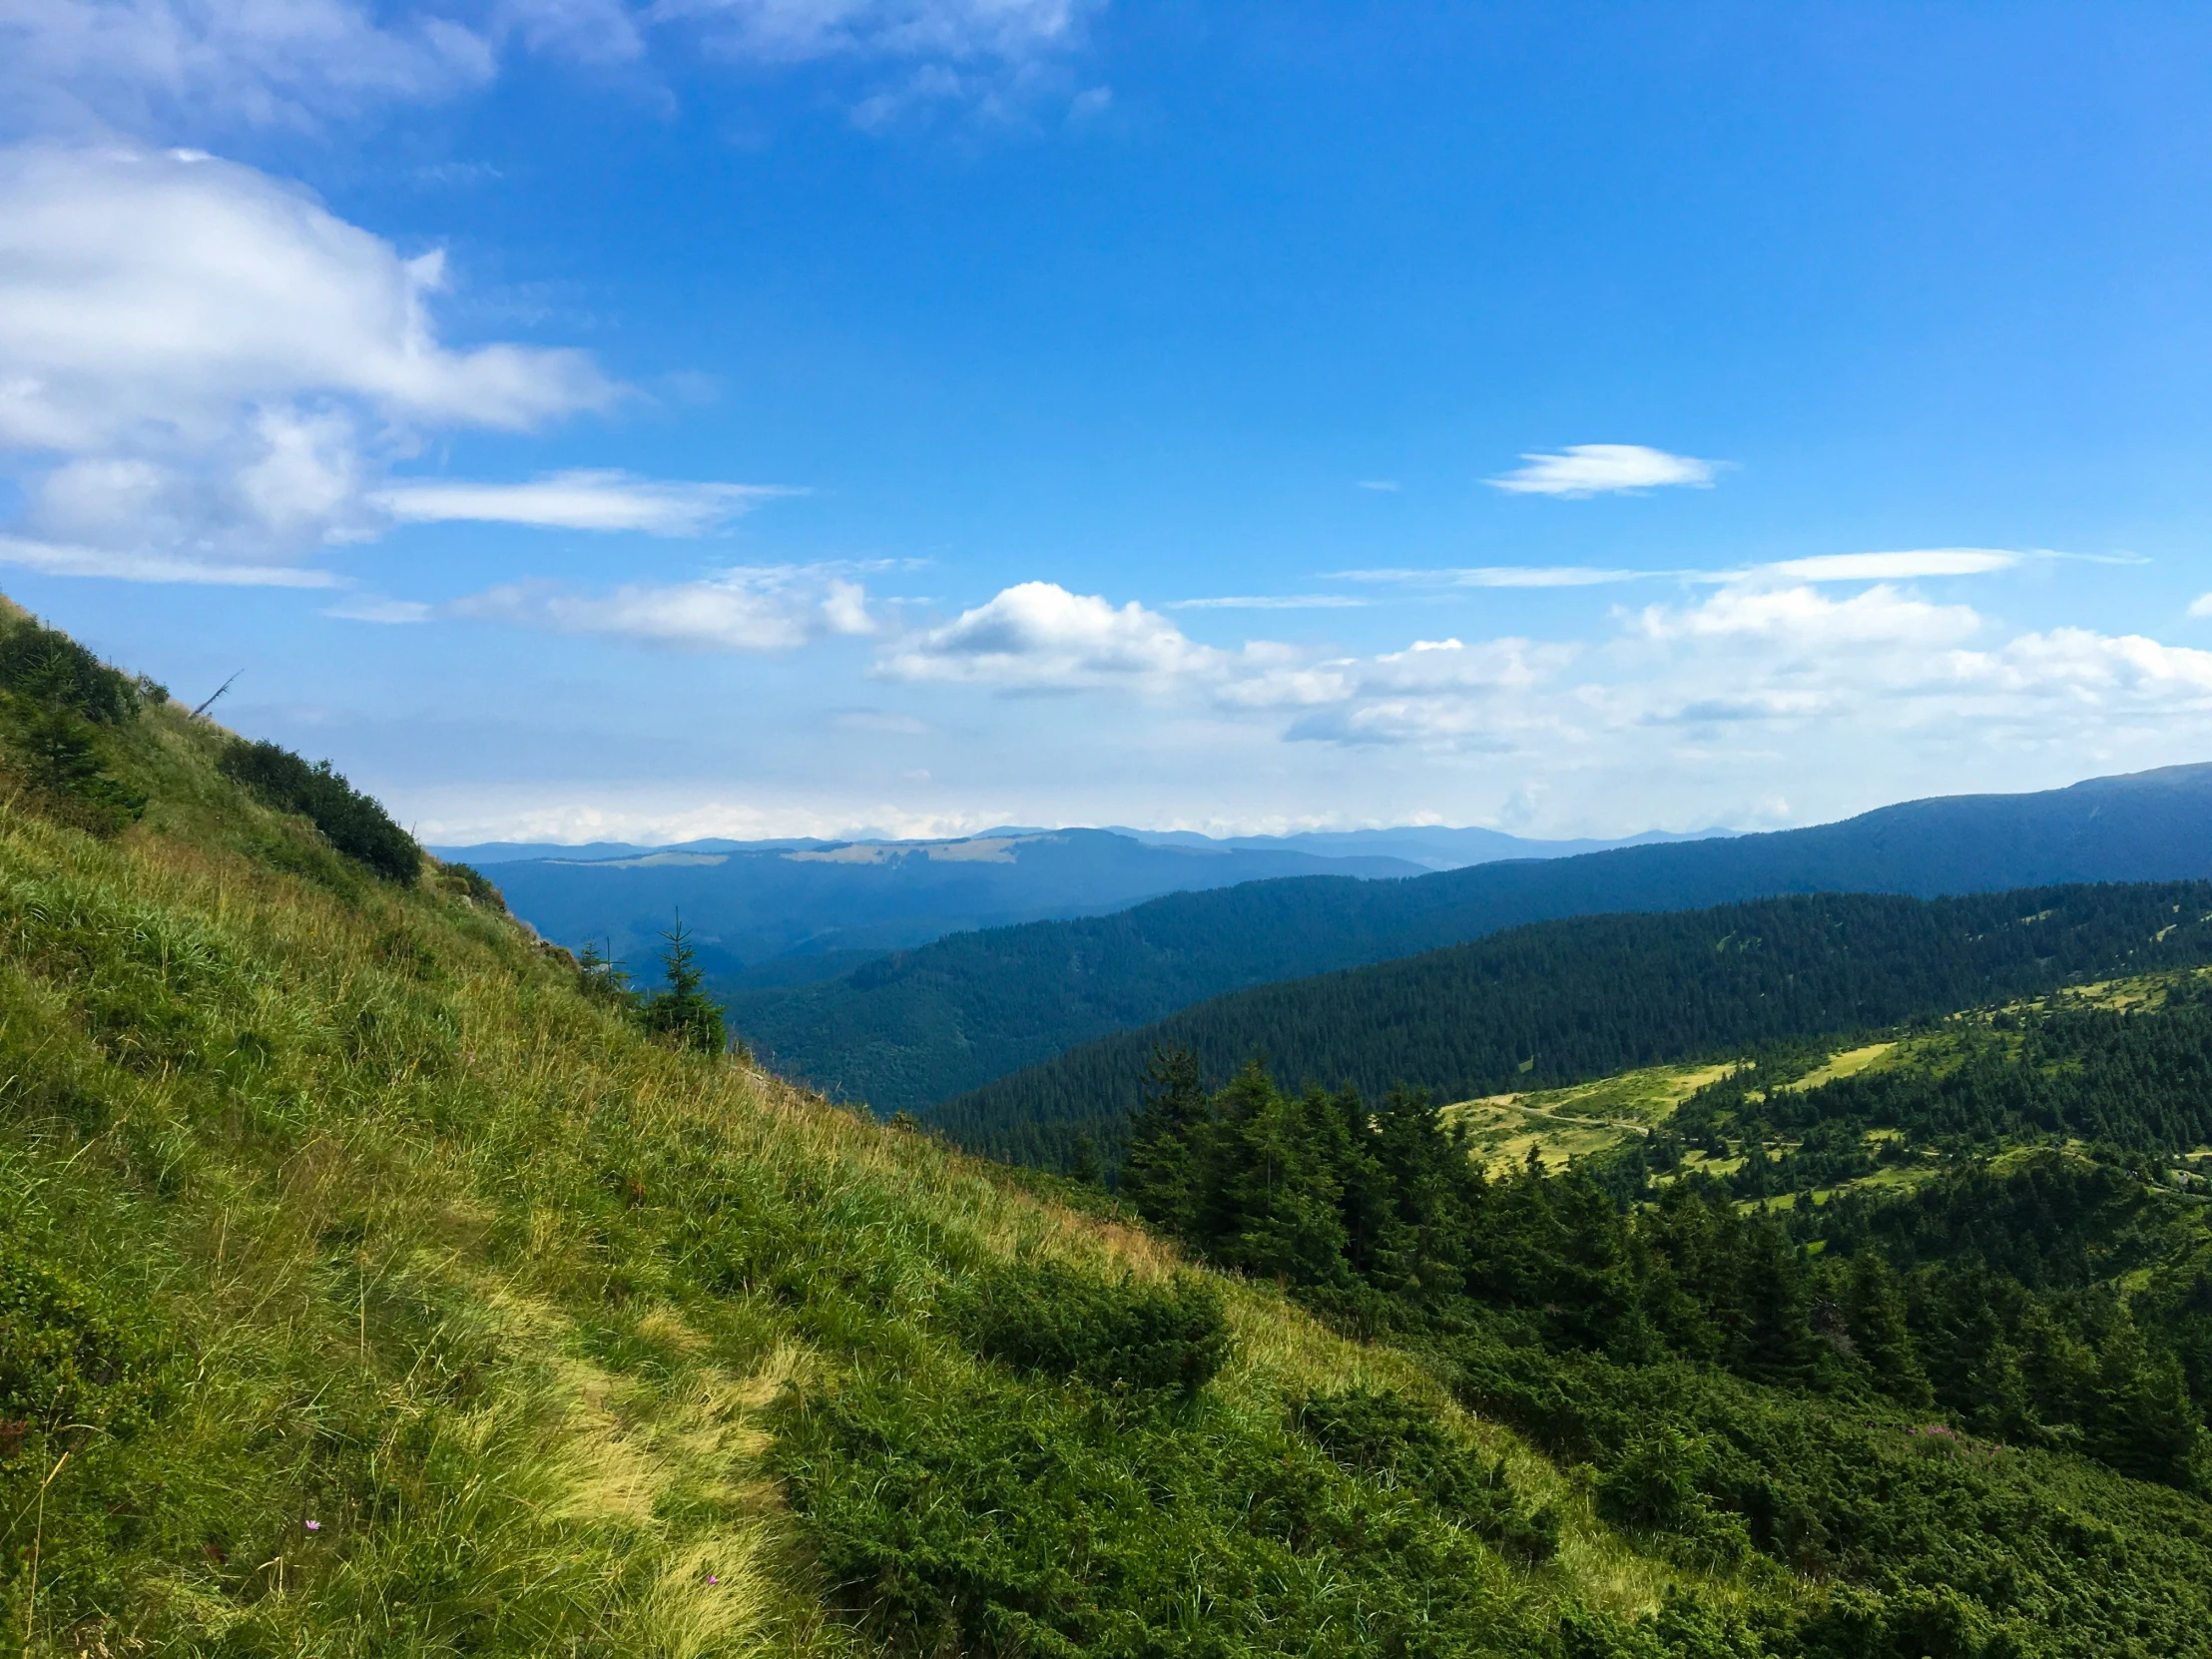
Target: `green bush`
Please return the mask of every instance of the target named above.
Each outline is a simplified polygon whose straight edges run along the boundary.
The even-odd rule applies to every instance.
[[[1471,1449],[1450,1435],[1437,1415],[1399,1394],[1364,1389],[1315,1393],[1300,1407],[1297,1424],[1342,1466],[1419,1495],[1518,1559],[1528,1562],[1548,1560],[1556,1553],[1559,1539],[1559,1516],[1547,1506],[1529,1514],[1516,1505],[1502,1459],[1487,1465]]]
[[[1101,1279],[1049,1262],[983,1269],[949,1299],[953,1324],[976,1353],[1041,1377],[1078,1379],[1103,1391],[1128,1396],[1194,1395],[1223,1368],[1232,1348],[1225,1315],[1217,1293],[1193,1276],[1162,1283]]]
[[[353,789],[326,761],[312,765],[276,743],[240,741],[222,756],[222,771],[275,809],[307,817],[338,851],[361,862],[382,877],[401,883],[412,883],[420,868],[421,850],[375,800]]]
[[[1438,1659],[1480,1653],[1539,1653],[1549,1645],[1538,1615],[1516,1602],[1478,1545],[1411,1495],[1351,1477],[1297,1435],[1235,1418],[1208,1395],[1191,1411],[1118,1420],[1048,1384],[875,1377],[789,1409],[774,1455],[835,1596],[893,1654],[1114,1659],[1231,1659],[1280,1654]]]
[[[0,632],[0,689],[51,707],[66,709],[84,719],[107,725],[118,725],[137,716],[144,696],[141,683],[100,662],[96,656],[69,636],[25,618]]]

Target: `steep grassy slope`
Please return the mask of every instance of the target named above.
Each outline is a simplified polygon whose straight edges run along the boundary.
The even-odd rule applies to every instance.
[[[1457,1412],[1410,1361],[1333,1338],[1263,1287],[1184,1279],[1144,1236],[1043,1203],[926,1140],[881,1130],[730,1061],[664,1049],[457,879],[381,882],[220,776],[221,733],[161,706],[100,735],[105,769],[148,798],[143,822],[100,838],[52,818],[57,798],[11,788],[0,809],[0,1625],[30,1653],[389,1654],[1165,1653],[1546,1651],[1566,1621],[1606,1653],[1677,1584],[1724,1613],[1754,1591],[1633,1553],[1548,1462]],[[1381,1388],[1479,1479],[1434,1491],[1391,1482],[1299,1425],[1315,1396]],[[1146,1356],[1187,1353],[1183,1388],[1150,1393]],[[1507,1564],[1537,1505],[1551,1513],[1523,1555],[1543,1566]]]
[[[1585,1082],[1634,1066],[1735,1054],[1747,1045],[1842,1032],[2159,965],[2212,961],[2212,882],[2035,889],[1930,900],[1875,894],[1833,894],[1765,900],[1687,912],[1586,917],[1539,923],[1415,957],[1238,992],[1193,1006],[1153,1025],[1099,1039],[946,1103],[928,1116],[959,1143],[992,1155],[1059,1168],[1078,1133],[1113,1155],[1142,1094],[1148,1059],[1157,1045],[1192,1047],[1206,1075],[1223,1080],[1256,1053],[1285,1077],[1354,1086],[1373,1099],[1401,1083],[1445,1099]]]
[[[845,1099],[866,1100],[880,1111],[916,1111],[1093,1038],[1160,1019],[1179,1008],[1247,986],[1400,957],[1541,919],[1605,912],[1689,909],[1781,893],[1876,890],[1925,896],[2067,882],[2212,877],[2212,765],[2099,780],[2036,795],[1947,798],[1905,804],[1815,829],[1684,843],[1642,846],[1554,860],[1489,864],[1400,881],[1366,883],[1322,876],[1167,897],[1116,915],[961,934],[871,964],[830,983],[744,995],[733,1008],[739,1027],[782,1068]]]

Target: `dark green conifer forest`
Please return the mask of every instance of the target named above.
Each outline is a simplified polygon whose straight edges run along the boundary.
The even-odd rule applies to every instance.
[[[1208,1077],[1223,1080],[1256,1055],[1286,1082],[1352,1086],[1373,1099],[1399,1085],[1426,1088],[1440,1101],[1572,1082],[1666,1060],[1725,1056],[1779,1038],[1857,1031],[2088,979],[2212,960],[2212,882],[2063,886],[1926,900],[1887,894],[1822,893],[1665,914],[1614,914],[1532,924],[1449,949],[1217,997],[1150,1026],[1100,1039],[944,1103],[924,1116],[959,1144],[1001,1159],[1067,1168],[1076,1135],[1088,1134],[1109,1163],[1118,1158],[1154,1047],[1191,1047]]]

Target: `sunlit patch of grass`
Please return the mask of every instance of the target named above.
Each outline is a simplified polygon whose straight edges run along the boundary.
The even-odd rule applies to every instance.
[[[1475,1157],[1495,1173],[1524,1165],[1532,1149],[1552,1168],[1616,1145],[1663,1123],[1689,1096],[1728,1073],[1726,1064],[1652,1066],[1568,1087],[1483,1097],[1442,1107],[1440,1115],[1447,1126],[1465,1128]]]

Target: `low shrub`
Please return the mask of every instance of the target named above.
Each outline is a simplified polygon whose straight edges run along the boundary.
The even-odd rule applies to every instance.
[[[411,883],[421,867],[421,848],[391,819],[379,803],[356,790],[325,761],[310,766],[301,757],[274,743],[241,741],[225,753],[220,764],[224,773],[274,809],[307,817],[333,847],[391,881]]]
[[[1473,1449],[1450,1434],[1436,1413],[1399,1394],[1364,1389],[1314,1393],[1297,1412],[1297,1425],[1342,1466],[1390,1486],[1411,1490],[1517,1559],[1531,1563],[1551,1559],[1559,1545],[1559,1519],[1548,1505],[1529,1513],[1517,1505],[1501,1459],[1487,1465]]]
[[[1056,1379],[1078,1379],[1103,1391],[1123,1396],[1194,1395],[1218,1374],[1232,1350],[1226,1317],[1217,1293],[1195,1277],[1181,1276],[1163,1283],[1099,1278],[1049,1261],[991,1267],[976,1274],[948,1300],[952,1322],[974,1352],[1025,1372]]]

